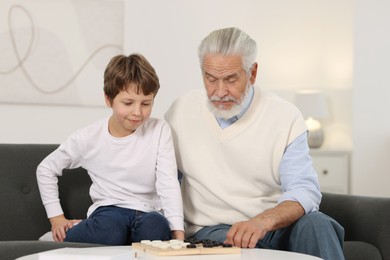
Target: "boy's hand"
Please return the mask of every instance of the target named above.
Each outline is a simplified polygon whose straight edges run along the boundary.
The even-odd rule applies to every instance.
[[[72,228],[72,227],[77,224],[82,220],[69,220],[64,217],[64,215],[60,215],[55,217],[49,218],[52,228],[51,228],[53,239],[58,242],[63,242],[66,236],[66,232],[67,230]]]
[[[184,241],[185,237],[184,231],[178,230],[173,230],[171,233],[173,239],[181,240]]]

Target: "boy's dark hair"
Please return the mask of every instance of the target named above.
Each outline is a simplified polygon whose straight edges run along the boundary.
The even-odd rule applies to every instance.
[[[145,96],[152,93],[155,97],[160,87],[158,77],[154,69],[143,55],[135,53],[128,56],[120,55],[115,56],[111,59],[104,72],[104,92],[110,101],[111,103],[120,91],[127,90],[128,86],[132,83],[136,85],[135,92],[138,94],[142,92]]]

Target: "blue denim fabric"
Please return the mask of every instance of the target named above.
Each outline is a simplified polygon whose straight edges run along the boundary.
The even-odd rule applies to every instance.
[[[289,251],[301,253],[316,256],[326,260],[345,260],[343,252],[344,228],[331,218],[320,212],[307,213],[291,226],[271,232],[267,233],[264,239],[260,240],[256,247],[261,248]],[[226,239],[226,235],[230,228],[230,225],[220,224],[221,225],[211,226],[203,228],[191,237],[201,240],[208,239],[222,242]]]
[[[106,206],[104,207],[100,207],[93,212],[89,218],[82,221],[72,228],[67,231],[65,242],[75,242],[94,243],[108,245],[128,245],[134,242],[138,242],[145,239],[150,240],[169,240],[171,237],[171,233],[168,222],[164,216],[157,212],[145,212],[113,206]]]

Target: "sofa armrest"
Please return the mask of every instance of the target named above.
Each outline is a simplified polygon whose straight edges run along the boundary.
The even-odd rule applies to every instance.
[[[378,248],[384,259],[390,259],[390,198],[385,198],[362,196],[338,194],[324,193],[320,207],[320,211],[330,216],[340,223],[345,228],[345,241],[362,241],[373,245]]]
[[[44,158],[58,147],[58,144],[0,144],[0,241],[19,240],[36,240],[41,236],[50,230],[51,226],[46,214],[40,195],[36,175],[36,169],[39,164]],[[65,214],[69,218],[85,218],[88,208],[92,203],[89,194],[89,189],[91,185],[91,181],[85,169],[80,168],[75,169],[65,169],[63,176],[58,178],[60,201]]]
[[[39,163],[50,153],[58,147],[58,145],[44,144],[0,144],[0,226],[0,241],[15,240],[32,240],[37,239],[46,232],[50,230],[50,224],[47,218],[46,213],[41,200],[36,178],[36,169]]]

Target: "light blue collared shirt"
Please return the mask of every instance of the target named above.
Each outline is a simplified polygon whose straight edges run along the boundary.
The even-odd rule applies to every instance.
[[[322,195],[319,187],[317,174],[312,165],[312,160],[309,154],[309,149],[307,139],[307,132],[305,132],[300,135],[287,146],[281,161],[279,171],[283,193],[281,197],[279,198],[278,203],[285,201],[298,201],[303,207],[306,213],[318,211]],[[254,94],[253,86],[251,86],[244,102],[244,106],[242,110],[238,115],[231,118],[230,119],[216,118],[219,124],[223,129],[231,125],[239,119],[248,109],[252,101]]]

